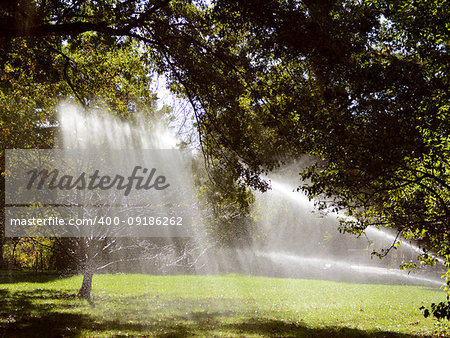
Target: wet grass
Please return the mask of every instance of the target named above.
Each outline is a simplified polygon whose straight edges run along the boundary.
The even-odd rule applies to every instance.
[[[115,335],[184,337],[193,335],[204,336],[222,336],[357,337],[403,337],[432,335],[434,328],[433,320],[424,318],[418,309],[421,305],[445,299],[443,291],[414,286],[354,284],[312,280],[284,279],[235,275],[211,276],[160,276],[117,274],[94,276],[92,304],[74,297],[81,282],[81,276],[60,279],[49,276],[29,276],[28,281],[23,274],[0,282],[0,336],[108,336]]]

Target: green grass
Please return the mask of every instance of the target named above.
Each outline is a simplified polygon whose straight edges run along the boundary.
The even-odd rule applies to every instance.
[[[284,279],[235,275],[211,276],[156,276],[123,274],[94,276],[92,304],[73,297],[81,283],[81,276],[60,279],[53,276],[32,277],[21,274],[8,279],[0,278],[0,336],[95,336],[99,335],[170,336],[268,336],[381,337],[385,336],[402,337],[432,335],[435,321],[423,317],[418,309],[421,305],[443,300],[446,295],[441,291],[412,286],[353,284],[314,280]]]

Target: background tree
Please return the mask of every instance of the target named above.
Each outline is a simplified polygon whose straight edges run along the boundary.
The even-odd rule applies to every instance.
[[[247,247],[251,245],[253,238],[257,233],[258,229],[254,220],[251,216],[252,207],[254,203],[254,196],[248,187],[238,183],[239,179],[234,172],[229,171],[226,163],[220,163],[217,159],[212,166],[206,169],[204,159],[197,157],[194,162],[193,170],[194,178],[193,183],[197,192],[197,208],[202,217],[201,221],[206,227],[207,235],[204,241],[214,243],[215,248],[224,247]]]
[[[233,170],[250,185],[265,190],[266,184],[258,179],[258,175],[271,170],[287,159],[307,154],[317,159],[312,166],[299,170],[304,181],[301,186],[322,210],[340,210],[352,218],[342,218],[341,230],[360,234],[368,225],[394,228],[405,237],[419,241],[425,252],[422,257],[430,262],[434,260],[427,252],[431,251],[449,262],[450,197],[449,184],[449,139],[448,24],[448,2],[342,2],[334,1],[240,2],[218,1],[203,18],[213,23],[199,35],[190,32],[191,39],[181,38],[185,32],[166,31],[167,36],[179,33],[180,39],[167,39],[170,56],[159,60],[178,87],[193,103],[204,148],[209,153],[227,162],[229,170]],[[189,55],[176,52],[188,49]]]

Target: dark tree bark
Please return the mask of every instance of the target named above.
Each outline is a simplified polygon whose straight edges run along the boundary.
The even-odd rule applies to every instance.
[[[77,295],[77,297],[82,298],[88,300],[90,300],[91,294],[92,285],[92,281],[94,273],[90,270],[86,270],[83,274],[83,278],[82,285]]]
[[[5,192],[5,179],[3,175],[0,175],[0,193],[2,196],[2,198],[0,198],[0,270],[6,269],[6,265],[3,256],[5,240],[5,198],[4,200]],[[4,156],[0,156],[0,172],[3,173],[5,169]]]
[[[4,238],[3,233],[1,233],[0,236],[0,270],[2,270],[6,268],[4,263],[3,254]]]

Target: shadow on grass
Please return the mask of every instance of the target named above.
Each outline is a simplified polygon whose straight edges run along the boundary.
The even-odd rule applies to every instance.
[[[25,282],[28,283],[44,283],[59,279],[61,278],[60,274],[55,272],[51,273],[45,272],[39,272],[37,273],[29,271],[0,271],[0,284],[21,283]]]
[[[376,331],[370,332],[357,329],[337,327],[311,328],[303,324],[287,323],[283,321],[270,319],[261,319],[253,318],[244,323],[231,324],[223,326],[225,329],[239,335],[259,335],[277,337],[361,337],[411,337],[411,335],[381,331]]]
[[[61,293],[56,291],[42,290],[11,292],[0,288],[0,336],[5,337],[22,337],[26,336],[45,337],[70,337],[79,335],[79,330],[85,322],[89,322],[90,318],[86,315],[69,313],[58,312],[71,305],[63,304],[57,306],[53,303],[61,297]]]
[[[311,328],[302,323],[289,323],[279,320],[255,317],[248,317],[232,311],[219,311],[215,312],[201,311],[188,311],[182,316],[165,317],[156,310],[142,313],[140,323],[128,321],[126,317],[114,320],[108,320],[103,317],[89,314],[89,304],[61,291],[38,289],[12,292],[0,288],[0,336],[17,337],[63,337],[92,336],[102,333],[108,335],[120,336],[129,333],[133,336],[162,336],[166,337],[209,336],[221,334],[228,336],[232,335],[241,336],[256,335],[282,337],[411,337],[407,335],[381,331],[370,332],[356,329],[335,327]],[[97,305],[102,306],[101,301]]]

